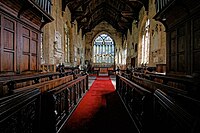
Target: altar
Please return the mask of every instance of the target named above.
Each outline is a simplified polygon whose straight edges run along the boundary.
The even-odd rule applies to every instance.
[[[96,71],[97,75],[100,76],[107,76],[111,75],[114,69],[112,68],[114,67],[94,67],[94,69],[92,70]]]
[[[99,75],[99,76],[103,76],[102,75],[108,76],[108,68],[100,68]]]
[[[98,76],[109,76],[110,74],[110,72],[109,71],[113,68],[101,67],[94,67],[94,71],[96,72]]]

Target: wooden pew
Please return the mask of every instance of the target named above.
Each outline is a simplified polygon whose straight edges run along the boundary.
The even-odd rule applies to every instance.
[[[147,133],[151,132],[158,133],[162,132],[163,133],[179,132],[188,133],[198,133],[200,130],[200,103],[199,99],[195,99],[194,97],[190,97],[186,91],[168,86],[167,85],[156,82],[139,77],[135,77],[134,80],[137,79],[136,84],[130,80],[122,76],[117,75],[116,82],[117,86],[117,90],[122,98],[122,101],[124,101],[125,105],[130,113],[138,128],[138,131],[142,133]]]
[[[65,121],[67,121],[67,120],[75,108],[78,104],[81,99],[88,89],[88,76],[86,75],[80,77],[65,84],[55,87],[55,88],[45,92],[42,96],[42,114],[43,132],[59,132],[59,131],[62,127]]]
[[[134,75],[133,77],[132,75],[132,81],[137,84],[147,89],[153,93],[155,92],[155,90],[159,89],[172,96],[173,95],[180,94],[184,95],[188,95],[188,91],[173,87],[169,86],[168,85],[157,82],[147,79],[139,77]]]
[[[51,80],[44,82],[39,83],[28,86],[22,87],[14,90],[13,92],[15,93],[23,91],[27,89],[33,88],[37,88],[39,89],[41,93],[43,93],[49,90],[53,89],[58,86],[65,84],[73,80],[73,75],[70,75],[63,77],[52,80]]]
[[[164,75],[152,74],[134,73],[131,80],[132,81],[146,88],[146,89],[150,89],[153,90],[160,89],[167,93],[179,93],[183,95],[187,95],[187,96],[195,98],[200,100],[200,90],[198,89],[200,86],[200,79],[191,77],[178,77],[180,76],[175,77]],[[173,82],[173,86],[172,84]],[[141,76],[142,75],[144,76]]]
[[[39,83],[52,80],[55,79],[68,75],[71,75],[72,73],[72,71],[68,71],[61,73],[57,72],[53,73],[52,72],[48,73],[38,73],[32,74],[18,75],[0,76],[0,97],[2,97],[13,93],[13,90],[27,86],[28,86]]]
[[[87,75],[82,76],[75,79],[74,78],[73,74],[62,77],[60,77],[45,81],[13,89],[12,94],[0,98],[0,130],[3,133],[7,130],[10,132],[14,132],[15,129],[21,132],[28,131],[26,132],[31,132],[35,133],[42,132],[46,133],[46,131],[56,133],[59,128],[61,128],[67,117],[72,112],[79,101],[88,89],[88,79]],[[34,79],[34,76],[39,77],[35,75],[25,78],[24,74],[23,77],[13,78],[16,83],[21,83],[21,81]],[[14,118],[13,127],[11,126],[9,129],[9,123],[13,124],[12,123],[12,118]],[[52,123],[53,121],[53,128],[49,128]],[[42,77],[46,77],[44,73],[44,75],[39,75]],[[21,125],[26,125],[26,127],[20,127]],[[13,80],[4,80],[9,82]],[[19,115],[25,114],[25,117]],[[65,117],[63,117],[63,113],[65,113]],[[30,116],[26,113],[31,113]],[[21,121],[21,117],[24,119]],[[65,93],[67,95],[62,95]],[[64,97],[67,99],[62,99]],[[61,103],[58,101],[62,101]],[[23,109],[27,107],[27,109]],[[17,114],[17,116],[14,115]]]
[[[25,132],[30,133],[28,132],[37,133],[40,131],[40,93],[39,89],[35,88],[31,88],[31,89],[24,91],[17,95],[11,95],[7,97],[0,98],[0,129],[1,133],[11,133],[18,132],[20,133]]]
[[[116,77],[116,89],[125,105],[138,130],[138,132],[150,132],[151,127],[153,123],[151,122],[153,110],[153,99],[152,101],[153,94],[152,92],[136,84],[122,76],[118,75]]]
[[[159,89],[155,91],[154,96],[154,115],[153,113],[154,119],[154,123],[156,127],[154,128],[153,132],[158,133],[162,132],[163,133],[172,133],[176,132],[187,133],[199,133],[200,129],[200,121],[199,116],[200,108],[200,101],[190,99],[187,97],[183,98],[182,96],[182,100],[185,99],[181,104],[174,99],[167,95]],[[189,110],[186,109],[185,102],[183,107],[182,104],[186,101],[192,104]]]

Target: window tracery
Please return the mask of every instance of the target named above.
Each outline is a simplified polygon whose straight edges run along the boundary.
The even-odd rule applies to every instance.
[[[114,42],[111,37],[106,34],[102,34],[100,35],[95,39],[93,47],[93,62],[96,63],[114,63],[114,50],[115,50],[114,46]]]
[[[150,30],[149,32],[150,28],[150,20],[148,19],[145,24],[145,26],[143,30],[142,39],[142,54],[141,52],[142,56],[141,63],[142,65],[150,63],[149,62],[149,55],[150,41]]]

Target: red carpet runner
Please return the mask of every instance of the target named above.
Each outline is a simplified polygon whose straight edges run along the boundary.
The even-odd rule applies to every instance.
[[[116,91],[115,90],[113,85],[108,77],[102,78],[104,77],[100,77],[95,80],[90,89],[83,98],[71,116],[66,123],[61,131],[61,133],[103,133],[107,132],[116,133],[137,133],[133,123],[129,117],[129,116],[122,103]]]

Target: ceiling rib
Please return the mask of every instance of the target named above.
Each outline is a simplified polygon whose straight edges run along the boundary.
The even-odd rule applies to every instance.
[[[78,25],[78,27],[82,29],[84,34],[90,31],[97,25],[102,21],[106,21],[110,24],[118,31],[124,33],[126,33],[128,29],[130,29],[132,25],[133,20],[138,20],[139,12],[141,10],[142,6],[147,7],[148,7],[148,0],[63,0],[63,11],[67,5],[72,14],[71,17],[72,17],[72,21],[77,21]]]

